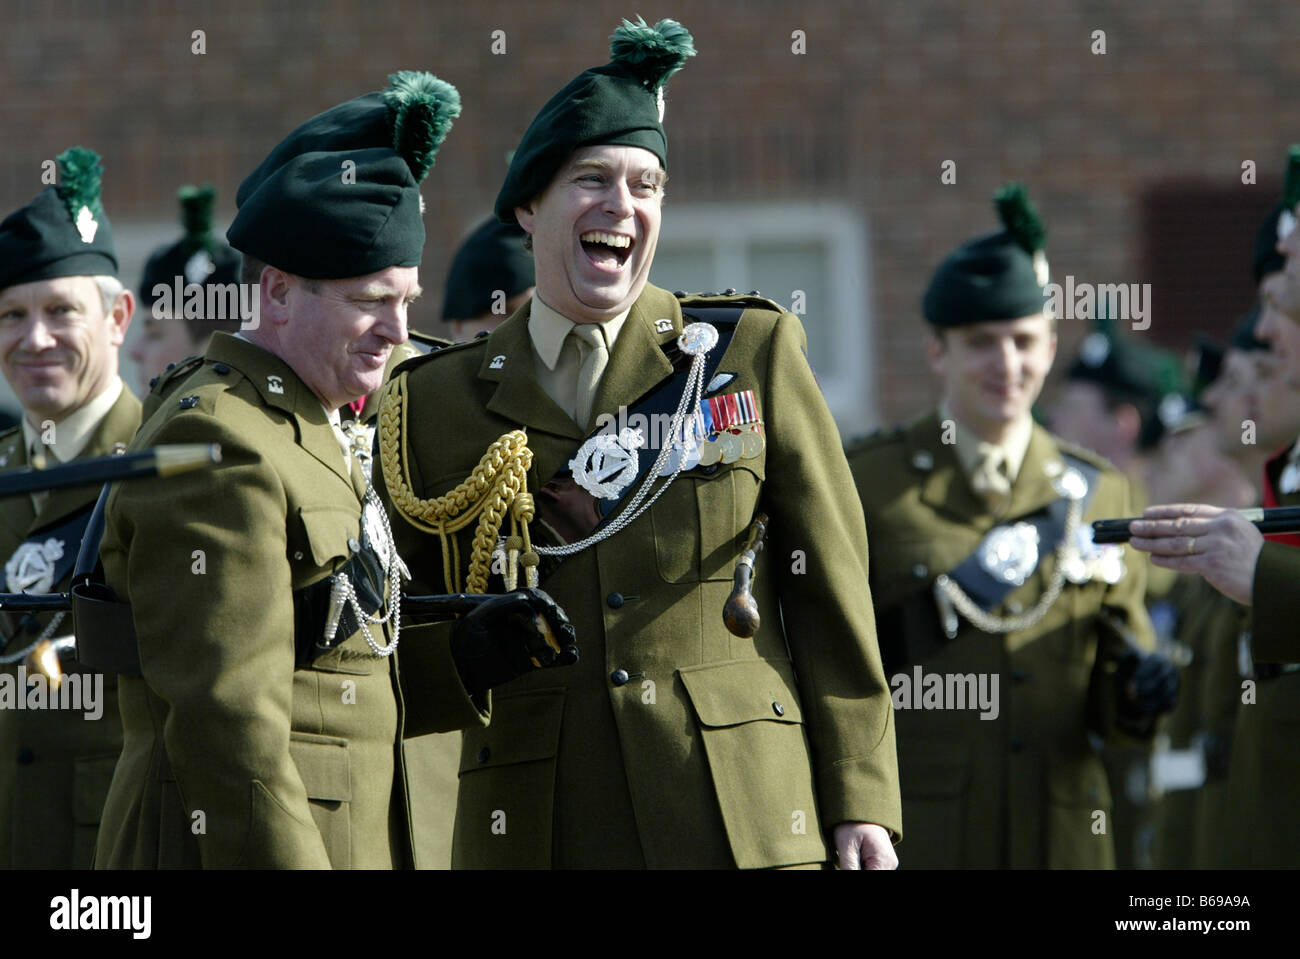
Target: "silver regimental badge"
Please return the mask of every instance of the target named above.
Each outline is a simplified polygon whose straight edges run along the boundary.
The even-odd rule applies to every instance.
[[[600,433],[588,439],[569,463],[575,482],[598,499],[616,499],[636,478],[638,467],[638,449],[645,443],[642,431],[624,428],[617,436],[606,433]]]
[[[979,559],[985,570],[996,579],[1019,586],[1037,568],[1039,533],[1030,523],[1020,522],[1012,526],[1002,526],[991,530],[979,547]]]
[[[75,224],[82,242],[88,244],[92,243],[97,232],[99,225],[88,206],[81,206]]]
[[[1073,501],[1082,500],[1088,493],[1088,483],[1083,474],[1073,467],[1069,467],[1058,477],[1053,480],[1053,485],[1058,494]]]
[[[687,325],[678,340],[678,344],[681,350],[692,357],[706,354],[717,344],[719,337],[717,329],[709,323],[697,322]]]
[[[28,590],[39,593],[48,593],[54,584],[55,563],[64,555],[64,542],[51,537],[42,543],[24,542],[6,563],[5,569],[7,590],[12,593]]]
[[[1296,225],[1296,219],[1292,211],[1284,209],[1280,214],[1278,219],[1276,231],[1277,239],[1281,241],[1286,239],[1294,229]]]

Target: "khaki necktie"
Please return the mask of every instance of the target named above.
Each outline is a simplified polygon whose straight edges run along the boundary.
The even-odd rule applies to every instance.
[[[1005,506],[1011,490],[1005,451],[998,445],[981,442],[977,448],[981,458],[972,475],[971,481],[973,489],[985,498],[994,512],[1000,512]]]
[[[579,426],[585,427],[589,419],[599,383],[608,362],[609,355],[602,327],[595,323],[576,324],[569,335],[578,340],[581,362],[576,385],[574,418]]]

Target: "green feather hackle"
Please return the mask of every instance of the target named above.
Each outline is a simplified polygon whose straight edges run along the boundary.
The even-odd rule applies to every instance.
[[[696,54],[692,36],[680,23],[670,19],[662,19],[651,28],[639,15],[636,23],[624,20],[611,37],[611,60],[623,64],[652,92],[661,88],[672,75],[683,66],[687,58]]]
[[[1283,204],[1285,209],[1293,211],[1297,203],[1300,203],[1300,145],[1292,145],[1289,151],[1283,198]]]
[[[461,111],[461,99],[455,87],[427,72],[413,71],[398,71],[389,76],[390,87],[383,92],[383,97],[393,116],[394,134],[393,147],[408,165],[416,181],[421,183],[435,162],[438,150]]]
[[[999,216],[1005,228],[1026,252],[1032,254],[1045,248],[1046,230],[1023,185],[1016,181],[1005,185],[994,194],[994,202]]]
[[[99,155],[92,150],[75,145],[56,157],[59,177],[58,192],[75,223],[82,207],[88,207],[95,218],[104,215],[101,199],[101,185],[103,170]]]
[[[211,233],[214,219],[216,191],[212,185],[195,186],[187,185],[178,189],[178,198],[181,208],[181,222],[187,238],[201,242]]]

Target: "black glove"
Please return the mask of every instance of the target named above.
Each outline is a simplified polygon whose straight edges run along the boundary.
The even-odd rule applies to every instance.
[[[1132,722],[1148,719],[1171,711],[1177,703],[1180,681],[1178,668],[1165,657],[1158,654],[1145,654],[1131,648],[1122,657],[1117,666],[1115,677],[1117,689],[1118,710],[1122,719]]]
[[[451,636],[451,651],[460,677],[466,689],[472,693],[481,693],[538,668],[571,665],[578,661],[575,631],[563,610],[544,591],[534,588],[525,588],[488,598],[456,623]]]

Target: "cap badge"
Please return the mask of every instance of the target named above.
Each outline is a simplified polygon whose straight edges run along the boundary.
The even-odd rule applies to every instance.
[[[76,227],[80,235],[82,242],[88,244],[92,243],[97,232],[99,225],[88,206],[81,206],[76,221]]]

